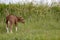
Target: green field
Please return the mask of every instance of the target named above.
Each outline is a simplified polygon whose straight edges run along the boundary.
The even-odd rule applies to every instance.
[[[0,40],[60,40],[60,6],[59,5],[55,6],[52,6],[50,7],[46,5],[47,6],[43,5],[45,6],[41,5],[39,6],[34,6],[31,4],[23,4],[25,5],[13,4],[6,5],[4,4],[0,4]],[[18,16],[23,16],[25,20],[25,24],[19,23],[18,24],[18,30],[16,33],[14,27],[13,28],[13,33],[6,33],[6,26],[5,22],[6,18],[5,20],[7,14],[9,14],[7,13],[12,14]]]

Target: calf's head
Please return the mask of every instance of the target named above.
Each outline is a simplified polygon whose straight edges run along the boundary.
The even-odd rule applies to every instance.
[[[18,22],[26,23],[25,22],[25,21],[23,17],[18,17]]]

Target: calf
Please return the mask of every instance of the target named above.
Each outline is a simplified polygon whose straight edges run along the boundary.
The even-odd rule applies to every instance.
[[[6,18],[6,26],[7,34],[9,32],[8,25],[10,29],[11,34],[12,33],[12,29],[13,23],[16,27],[16,32],[17,30],[17,22],[25,23],[24,18],[22,17],[18,17],[14,15],[8,15]]]

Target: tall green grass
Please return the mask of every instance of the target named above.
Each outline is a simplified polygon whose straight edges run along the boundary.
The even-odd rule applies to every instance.
[[[10,4],[8,5],[4,4],[0,4],[0,40],[60,40],[60,6],[56,5],[58,6],[51,6],[51,7],[43,5],[35,6],[31,4],[26,4],[22,5],[18,4]],[[9,14],[7,13],[12,14],[18,16],[23,16],[25,20],[25,24],[19,23],[18,24],[18,30],[16,33],[14,27],[13,29],[13,33],[12,34],[10,33],[7,34],[6,31],[6,27],[5,29],[6,26],[5,20],[6,22],[6,16]]]

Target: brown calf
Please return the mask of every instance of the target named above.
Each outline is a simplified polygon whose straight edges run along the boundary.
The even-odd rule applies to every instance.
[[[22,17],[18,17],[14,15],[9,15],[6,17],[6,21],[7,27],[6,25],[7,34],[9,32],[8,25],[10,26],[10,31],[12,34],[12,25],[15,24],[16,28],[16,32],[17,30],[17,22],[20,22],[25,23],[24,18]]]

